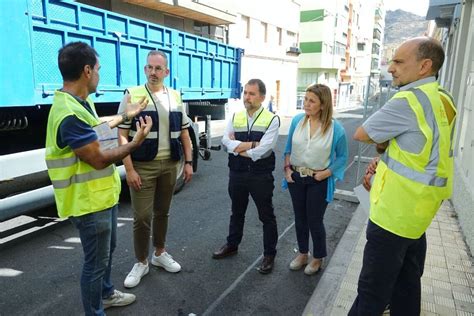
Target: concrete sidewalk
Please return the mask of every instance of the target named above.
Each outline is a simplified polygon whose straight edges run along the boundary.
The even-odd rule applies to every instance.
[[[454,209],[449,201],[443,204],[427,231],[427,254],[424,273],[422,280],[422,290],[421,315],[453,315],[474,316],[474,261],[465,242]],[[362,264],[363,249],[366,241],[365,234],[367,223],[367,212],[359,205],[349,225],[314,292],[302,315],[346,315],[350,308],[357,294],[357,283]]]

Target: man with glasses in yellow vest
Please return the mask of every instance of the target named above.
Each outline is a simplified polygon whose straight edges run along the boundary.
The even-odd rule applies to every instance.
[[[425,232],[439,208],[443,200],[450,197],[452,190],[453,166],[453,152],[452,147],[456,114],[455,106],[451,95],[440,87],[436,80],[438,72],[444,61],[444,52],[440,43],[436,40],[426,37],[419,37],[405,41],[396,51],[388,71],[392,74],[393,84],[401,89],[382,108],[371,116],[354,134],[354,139],[362,142],[378,144],[379,149],[386,147],[378,163],[373,183],[370,189],[370,215],[366,233],[367,241],[364,252],[363,265],[358,284],[358,294],[348,315],[381,315],[385,308],[390,303],[390,315],[419,315],[421,298],[421,277],[423,273],[426,250],[426,239]]]
[[[188,129],[190,125],[179,91],[172,89],[165,85],[165,78],[169,76],[168,57],[166,53],[154,49],[148,53],[144,72],[147,79],[146,84],[128,88],[119,109],[120,112],[129,96],[133,102],[144,97],[149,100],[148,105],[140,115],[149,115],[153,121],[153,127],[140,149],[122,160],[126,171],[126,179],[130,189],[130,194],[134,213],[133,234],[134,247],[136,262],[124,281],[124,287],[132,288],[138,285],[143,277],[150,272],[149,263],[171,273],[178,273],[181,269],[181,265],[168,253],[165,245],[168,228],[169,213],[176,184],[179,162],[184,158],[184,181],[189,182],[193,175],[192,146]],[[136,132],[135,123],[136,119],[119,124],[119,143],[124,144],[132,140]],[[152,236],[153,252],[149,261],[150,236]]]
[[[145,99],[129,105],[125,111],[119,115],[99,118],[92,101],[88,96],[96,91],[99,80],[99,72],[100,66],[97,52],[87,44],[82,42],[72,42],[59,49],[58,64],[63,80],[63,87],[55,93],[48,119],[46,142],[46,162],[49,176],[53,186],[58,213],[61,218],[69,218],[78,230],[84,253],[84,261],[81,278],[81,294],[85,315],[105,315],[104,309],[113,306],[124,306],[135,302],[135,295],[124,293],[114,289],[111,279],[112,254],[116,245],[116,240],[118,201],[121,187],[119,175],[114,164],[139,147],[150,131],[152,124],[151,117],[142,118],[137,124],[137,132],[132,141],[125,145],[117,147],[117,139],[111,129],[141,112],[148,105]]]

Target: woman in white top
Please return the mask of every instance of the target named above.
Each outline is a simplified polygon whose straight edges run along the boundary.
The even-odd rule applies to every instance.
[[[285,152],[285,179],[282,187],[288,187],[291,195],[295,217],[295,225],[299,251],[298,255],[290,264],[290,270],[298,270],[305,266],[304,274],[311,275],[320,270],[323,258],[327,256],[326,245],[326,234],[323,219],[327,205],[332,201],[335,188],[335,180],[342,180],[348,152],[345,131],[341,124],[332,118],[333,109],[331,91],[326,85],[314,84],[307,88],[304,101],[304,112],[294,117],[291,124]],[[310,261],[309,250],[309,233],[313,241],[313,257]]]

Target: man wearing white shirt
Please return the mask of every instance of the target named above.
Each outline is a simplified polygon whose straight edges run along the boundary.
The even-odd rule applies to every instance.
[[[257,208],[260,220],[263,224],[264,258],[257,271],[265,275],[272,271],[276,252],[276,246],[278,237],[276,220],[272,201],[274,185],[274,178],[272,173],[275,168],[275,155],[273,151],[277,141],[280,122],[279,117],[269,111],[262,106],[266,92],[265,84],[259,79],[251,79],[244,87],[244,100],[245,110],[235,113],[232,119],[228,122],[222,141],[229,154],[229,165],[230,170],[228,191],[232,202],[232,213],[230,218],[229,231],[226,244],[213,254],[213,259],[220,259],[237,253],[238,247],[242,239],[245,215],[249,200],[251,194]]]

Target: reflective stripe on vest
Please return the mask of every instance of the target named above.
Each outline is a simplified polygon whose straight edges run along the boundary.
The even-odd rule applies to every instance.
[[[422,173],[410,168],[391,158],[384,153],[381,158],[387,165],[388,168],[401,175],[407,178],[417,182],[422,183],[426,185],[442,187],[446,186],[447,182],[447,178],[439,177],[435,175],[427,173]]]
[[[99,170],[94,170],[90,172],[82,174],[76,174],[71,177],[67,179],[61,180],[51,180],[54,189],[63,189],[68,187],[73,184],[82,183],[89,181],[98,179],[113,175],[115,168],[112,166],[107,167],[107,168]]]
[[[71,156],[73,157],[54,159],[50,159],[46,160],[46,164],[48,169],[52,169],[59,168],[67,167],[73,165],[79,161],[79,159],[75,156]]]
[[[154,131],[150,131],[148,135],[147,134],[146,139],[157,139],[158,137],[158,132]],[[137,132],[134,130],[130,130],[129,132],[129,136],[132,138],[134,137]]]
[[[89,100],[89,104],[94,114],[89,113],[76,99],[64,92],[56,91],[48,119],[46,142],[46,163],[50,179],[53,186],[58,213],[61,218],[73,216],[79,216],[107,209],[117,204],[120,192],[120,177],[113,164],[101,170],[97,170],[77,157],[69,146],[60,149],[57,144],[57,136],[61,123],[66,117],[74,115],[80,120],[92,127],[100,123],[95,111],[94,104]]]
[[[439,155],[439,138],[440,136],[439,131],[430,101],[426,93],[419,89],[414,88],[409,90],[409,91],[413,92],[418,101],[421,105],[423,109],[426,121],[433,133],[432,145],[430,151],[430,156],[428,164],[424,167],[424,172],[419,172],[402,164],[389,156],[388,151],[383,154],[381,158],[387,165],[390,169],[407,178],[426,185],[442,187],[446,186],[447,182],[447,178],[437,176],[436,174],[440,156]],[[450,135],[451,145],[452,146],[453,134],[453,128]]]

